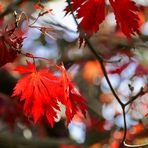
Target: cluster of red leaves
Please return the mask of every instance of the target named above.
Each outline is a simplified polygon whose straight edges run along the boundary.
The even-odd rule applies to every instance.
[[[65,66],[57,66],[62,75],[58,76],[55,76],[53,72],[51,72],[49,68],[47,68],[37,71],[36,66],[33,62],[33,64],[27,61],[27,63],[28,67],[20,66],[16,67],[17,71],[23,74],[27,74],[27,75],[20,79],[18,81],[14,89],[13,95],[11,96],[21,96],[20,101],[24,101],[24,111],[28,117],[33,117],[35,123],[36,122],[37,122],[41,116],[46,116],[46,117],[49,122],[51,126],[53,126],[55,121],[55,118],[57,118],[57,112],[55,111],[60,111],[59,102],[65,105],[66,110],[67,122],[67,126],[71,120],[77,112],[81,110],[84,115],[85,116],[87,108],[85,104],[86,103],[85,101],[78,92],[69,78],[64,67]]]
[[[0,45],[1,49],[0,60],[0,67],[9,62],[13,62],[15,59],[17,55],[17,50],[15,50],[21,48],[23,40],[22,36],[18,37],[20,36],[15,35],[15,28],[13,25],[11,30],[8,30],[8,26],[6,26],[5,29],[0,31]]]
[[[75,10],[77,14],[77,18],[82,18],[82,20],[80,23],[80,25],[86,33],[90,36],[95,32],[97,32],[99,28],[99,25],[102,23],[105,18],[105,0],[71,0],[71,5],[74,12]],[[109,0],[111,6],[114,12],[117,24],[121,29],[124,34],[129,38],[130,38],[132,34],[139,33],[139,22],[138,24],[139,18],[137,13],[138,11],[138,9],[134,2],[130,0]],[[70,9],[67,5],[66,12],[70,12]]]

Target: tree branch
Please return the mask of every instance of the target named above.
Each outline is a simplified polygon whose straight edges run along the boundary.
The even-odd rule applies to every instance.
[[[86,44],[99,62],[105,78],[110,88],[112,93],[120,105],[122,109],[123,114],[124,126],[124,134],[121,142],[121,146],[130,146],[125,143],[127,131],[126,115],[125,108],[126,106],[134,101],[137,97],[143,93],[143,89],[141,89],[139,93],[136,94],[138,95],[133,96],[128,102],[124,104],[120,99],[116,93],[110,81],[105,68],[104,63],[104,59],[99,52],[98,54],[95,49],[90,42],[88,37],[86,33],[83,30],[77,21],[77,20],[73,12],[73,9],[71,4],[71,0],[67,0],[68,5],[71,13],[80,33],[80,36],[84,39]],[[144,145],[148,145],[148,144],[144,144]],[[140,147],[142,146],[141,144]],[[133,145],[132,147],[134,147]]]
[[[143,89],[143,86],[138,93],[134,96],[132,96],[128,102],[123,105],[126,106],[133,102],[135,100],[140,96],[146,93]]]

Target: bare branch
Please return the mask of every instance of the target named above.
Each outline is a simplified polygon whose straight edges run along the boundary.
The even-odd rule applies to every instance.
[[[71,0],[67,0],[68,5],[74,20],[77,25],[79,32],[80,32],[80,36],[84,39],[86,44],[99,62],[105,78],[110,88],[112,93],[120,105],[122,109],[123,114],[124,126],[124,133],[121,143],[121,147],[130,146],[125,143],[126,139],[127,129],[126,116],[125,107],[129,104],[133,102],[137,97],[143,94],[143,88],[141,88],[141,90],[126,103],[124,104],[120,99],[116,93],[110,81],[105,68],[104,63],[105,61],[101,54],[101,53],[96,52],[95,48],[94,48],[90,42],[88,37],[86,33],[83,30],[77,21],[77,20],[73,12],[73,9],[71,4]],[[139,147],[143,146],[143,145],[138,145]],[[148,144],[144,144],[144,146],[147,145]],[[135,147],[134,145],[131,147]]]
[[[129,148],[147,148],[148,147],[148,143],[144,144],[134,145],[127,144],[124,140],[124,146],[128,147]]]
[[[128,102],[123,105],[126,106],[133,102],[135,100],[140,96],[146,93],[147,92],[143,90],[143,87],[141,87],[140,91],[134,96],[132,96]]]

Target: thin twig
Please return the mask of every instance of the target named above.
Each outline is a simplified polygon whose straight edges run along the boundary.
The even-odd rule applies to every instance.
[[[135,100],[140,96],[144,94],[145,93],[143,89],[143,86],[138,93],[134,96],[132,96],[128,102],[124,104],[126,106],[133,102]]]
[[[122,140],[122,142],[121,142],[123,145],[126,139],[127,129],[126,117],[125,106],[121,109],[123,110],[123,115],[124,129],[124,134]]]
[[[34,54],[28,53],[23,53],[23,52],[19,50],[15,50],[19,53],[17,54],[20,54],[28,58],[35,59],[41,59],[48,62],[50,64],[54,64],[55,66],[55,63],[53,61],[43,57],[37,56],[32,55]]]
[[[132,145],[127,144],[124,140],[124,146],[128,147],[129,148],[143,148],[141,147],[146,148],[148,147],[148,146],[147,142],[146,144]]]

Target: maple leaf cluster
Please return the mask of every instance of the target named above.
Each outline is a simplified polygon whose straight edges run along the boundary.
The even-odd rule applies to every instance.
[[[87,108],[85,104],[86,104],[86,102],[81,96],[73,84],[70,80],[63,65],[61,66],[55,66],[61,71],[61,75],[59,76],[55,76],[53,72],[51,72],[49,68],[45,68],[41,70],[37,71],[35,64],[28,61],[27,62],[27,66],[29,67],[21,66],[16,67],[17,71],[23,74],[27,74],[27,75],[20,79],[18,81],[14,89],[13,95],[11,96],[20,96],[20,101],[24,101],[24,111],[28,117],[33,117],[34,122],[37,122],[41,116],[46,116],[47,119],[52,127],[53,127],[56,118],[58,118],[57,115],[57,111],[60,111],[59,102],[65,105],[66,110],[65,113],[67,117],[67,126],[77,112],[82,111],[85,116]]]
[[[4,30],[0,30],[0,45],[1,49],[0,60],[0,67],[6,64],[6,63],[13,62],[17,56],[17,49],[20,49],[22,47],[23,37],[21,36],[17,36],[15,33],[15,28],[13,25],[11,30],[8,30],[8,25],[7,25]]]
[[[99,30],[99,26],[103,21],[105,18],[106,11],[105,10],[105,0],[71,0],[70,3],[71,1],[72,10],[77,12],[76,13],[77,18],[81,18],[82,19],[80,23],[80,25],[83,29],[88,35],[88,36],[92,36],[93,33],[98,31]],[[129,0],[109,0],[111,6],[115,15],[116,20],[117,24],[121,29],[124,34],[129,38],[131,38],[131,35],[137,33],[139,34],[139,18],[137,12],[138,14],[138,8],[133,1]],[[68,5],[65,10],[67,11],[65,12],[69,12],[71,11]]]

